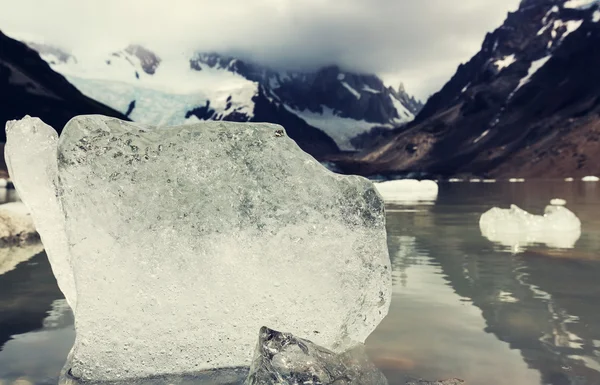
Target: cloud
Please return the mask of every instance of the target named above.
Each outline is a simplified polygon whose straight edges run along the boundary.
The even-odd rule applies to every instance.
[[[409,92],[423,98],[439,89],[461,63],[466,61],[479,50],[485,34],[501,24],[508,11],[516,9],[520,0],[217,0],[0,0],[0,29],[16,36],[32,36],[77,52],[83,50],[117,50],[132,42],[140,43],[158,51],[162,56],[185,55],[197,50],[216,51],[234,54],[274,66],[289,68],[311,68],[331,64],[338,64],[350,70],[376,73],[393,83],[405,82]]]

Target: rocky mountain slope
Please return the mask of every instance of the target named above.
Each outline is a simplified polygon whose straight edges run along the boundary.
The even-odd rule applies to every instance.
[[[459,67],[456,73],[443,89],[430,98],[414,122],[395,132],[392,137],[378,143],[375,147],[356,156],[337,160],[344,171],[365,174],[401,174],[409,171],[440,175],[473,174],[489,176],[550,177],[581,176],[600,173],[600,0],[523,0],[516,12],[510,13],[502,26],[486,36],[481,50],[467,63]]]
[[[0,32],[0,122],[2,126],[0,133],[0,142],[4,143],[6,138],[3,126],[6,120],[19,119],[28,114],[39,117],[59,131],[69,119],[76,115],[85,114],[102,114],[127,119],[124,115],[100,103],[85,96],[67,81],[64,77],[53,71],[47,63],[41,59],[38,53],[24,44],[8,37]]]
[[[376,76],[346,72],[336,66],[326,67],[314,72],[282,71],[218,54],[197,53],[192,56],[166,59],[141,46],[132,45],[123,50],[110,53],[86,54],[68,53],[51,45],[28,42],[50,65],[54,70],[62,74],[83,93],[120,111],[136,121],[157,125],[176,125],[202,120],[260,121],[282,124],[302,148],[319,158],[329,154],[360,149],[369,137],[370,132],[387,131],[411,121],[422,106],[420,102],[408,95],[402,87],[396,90],[387,86]]]

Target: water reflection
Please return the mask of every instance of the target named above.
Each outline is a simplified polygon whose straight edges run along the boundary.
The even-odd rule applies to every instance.
[[[44,253],[39,253],[28,261],[21,263],[14,269],[0,276],[0,380],[4,380],[8,384],[18,381],[39,384],[56,384],[59,372],[74,340],[73,320],[71,312],[56,284],[47,259]]]
[[[407,379],[421,377],[429,379],[463,378],[467,384],[510,385],[546,384],[555,385],[600,385],[600,286],[597,281],[600,276],[600,193],[597,184],[569,183],[531,184],[527,183],[467,183],[442,185],[436,204],[406,203],[388,206],[388,240],[393,269],[394,291],[390,313],[367,342],[369,356],[388,378],[390,385],[404,384]],[[73,340],[72,319],[43,254],[39,254],[0,276],[0,380],[9,385],[18,379],[36,384],[55,384]],[[482,236],[479,227],[479,216],[493,206],[505,206],[514,203],[531,212],[542,211],[549,199],[563,197],[582,222],[582,234],[573,249],[559,249],[537,244],[516,255],[508,254]]]
[[[465,196],[465,188],[443,189],[435,207],[416,207],[413,212],[389,212],[388,223],[389,248],[393,259],[395,291],[390,315],[370,339],[372,357],[385,369],[391,384],[404,370],[412,374],[435,378],[458,377],[466,379],[468,383],[505,384],[600,384],[600,313],[597,306],[600,294],[597,278],[600,274],[600,255],[598,257],[600,197],[587,194],[587,187],[573,185],[569,187],[561,186],[558,191],[573,202],[572,208],[583,221],[583,232],[574,250],[559,250],[549,247],[536,246],[517,256],[506,254],[480,235],[478,223],[479,215],[491,206],[515,202],[530,208],[542,207],[558,189],[542,185],[535,191],[525,184],[493,187],[469,184],[468,189],[479,193]],[[483,333],[496,337],[492,340],[484,338]]]

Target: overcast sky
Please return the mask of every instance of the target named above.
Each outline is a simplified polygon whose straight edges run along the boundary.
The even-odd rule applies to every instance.
[[[443,85],[452,75],[459,64],[468,60],[479,50],[486,32],[492,31],[502,23],[508,12],[517,9],[518,0],[21,0],[0,0],[0,29],[9,35],[35,37],[76,52],[85,49],[119,50],[130,43],[141,43],[157,51],[163,56],[187,54],[197,50],[218,51],[238,54],[272,66],[305,68],[331,64],[338,64],[350,70],[375,73],[383,77],[387,84],[397,86],[401,80],[409,92],[424,100]]]

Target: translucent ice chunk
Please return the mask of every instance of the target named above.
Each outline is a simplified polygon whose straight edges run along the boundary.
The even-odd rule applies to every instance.
[[[8,169],[18,194],[31,212],[35,226],[41,238],[59,286],[71,307],[75,310],[75,288],[73,274],[69,261],[69,255],[64,225],[64,215],[60,207],[60,203],[57,197],[59,193],[57,186],[58,171],[57,166],[57,148],[58,136],[55,130],[38,119],[27,116],[21,120],[6,122],[6,128],[7,142],[5,146],[5,158]]]
[[[335,175],[301,150],[278,125],[205,122],[166,129],[155,129],[101,116],[83,116],[72,119],[63,130],[58,147],[58,179],[56,175],[56,134],[38,120],[31,119],[12,124],[8,134],[11,175],[38,223],[56,223],[56,228],[37,226],[44,243],[64,225],[67,250],[50,260],[57,275],[75,277],[76,339],[68,364],[73,377],[85,380],[113,380],[250,365],[257,331],[263,324],[289,331],[339,353],[364,340],[387,313],[391,291],[390,261],[387,250],[383,201],[369,180],[360,177]],[[30,163],[34,149],[45,162]]]
[[[298,384],[315,385],[387,385],[388,383],[385,377],[368,359],[362,347],[358,347],[346,353],[338,354],[317,345],[307,340],[296,337],[289,333],[283,333],[264,327],[260,329],[259,338],[253,362],[245,385],[294,385]]]
[[[533,215],[512,204],[510,209],[493,208],[483,214],[480,219],[480,228],[483,235],[491,241],[509,247],[514,251],[518,251],[521,247],[539,243],[545,244],[550,247],[561,248],[572,248],[581,235],[581,223],[575,214],[559,203],[567,203],[560,200],[553,200],[554,205],[550,205],[546,207],[544,215]]]
[[[375,186],[386,202],[395,203],[407,203],[428,202],[434,202],[437,198],[439,188],[437,183],[431,180],[421,180],[406,179],[404,180],[397,180],[375,183]]]
[[[600,178],[596,176],[586,176],[582,178],[582,181],[587,182],[596,182],[600,181]]]

